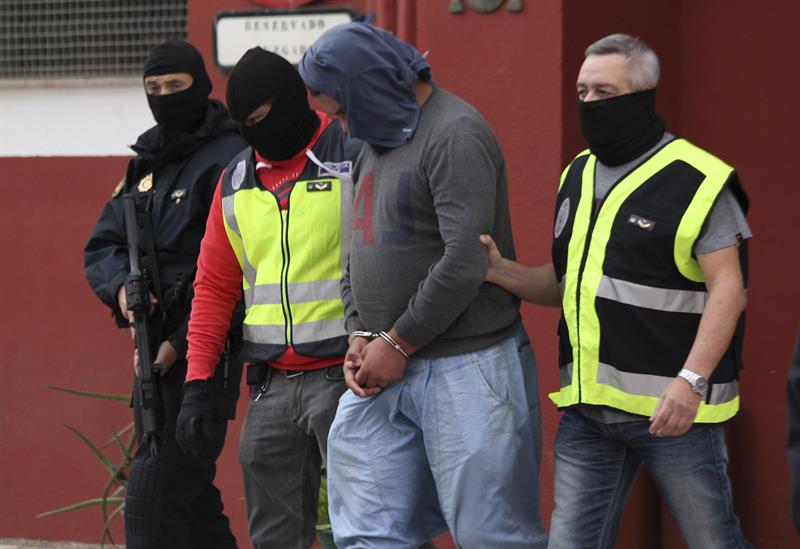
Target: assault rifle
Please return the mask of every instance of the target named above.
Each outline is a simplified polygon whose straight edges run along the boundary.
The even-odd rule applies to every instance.
[[[153,362],[155,349],[159,341],[161,318],[160,288],[149,217],[149,207],[145,208],[142,217],[142,231],[148,251],[148,261],[150,269],[143,265],[139,247],[140,225],[137,213],[135,194],[125,194],[123,198],[123,208],[129,255],[130,273],[125,282],[125,291],[128,309],[133,313],[132,327],[135,333],[135,343],[139,358],[139,374],[136,388],[141,406],[142,425],[141,444],[149,445],[152,456],[157,455],[161,439],[161,410],[162,406],[159,379],[161,367]],[[155,315],[151,318],[150,311],[151,307],[150,296],[151,287],[158,300]]]

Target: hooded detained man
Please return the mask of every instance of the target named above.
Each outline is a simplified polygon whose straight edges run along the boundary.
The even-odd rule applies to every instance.
[[[285,58],[257,47],[247,51],[230,73],[226,95],[231,114],[249,147],[236,156],[226,169],[215,192],[199,257],[189,334],[187,394],[201,388],[223,368],[218,366],[232,309],[243,293],[246,310],[241,357],[246,363],[251,396],[240,439],[239,456],[243,474],[251,543],[256,548],[308,549],[314,541],[322,466],[326,460],[327,438],[339,398],[345,390],[342,367],[348,340],[339,288],[348,251],[353,192],[351,169],[362,143],[347,137],[331,117],[310,108],[305,87],[295,68]],[[184,402],[178,429],[179,442],[190,452],[204,448],[205,427],[219,421],[211,405]]]
[[[135,155],[92,232],[84,251],[85,274],[94,292],[108,306],[118,327],[128,327],[133,314],[128,310],[124,284],[130,270],[123,210],[123,194],[134,194],[139,217],[150,219],[153,254],[148,253],[147,230],[139,230],[139,240],[145,266],[160,284],[150,289],[155,330],[153,355],[163,371],[159,379],[161,403],[159,433],[154,444],[142,440],[142,417],[138,357],[134,355],[134,417],[139,445],[130,467],[125,504],[126,546],[133,549],[176,548],[236,548],[236,541],[230,530],[218,489],[214,486],[215,462],[224,441],[226,421],[214,425],[214,442],[203,449],[201,458],[182,452],[175,439],[176,420],[181,405],[186,367],[187,332],[195,265],[214,190],[223,167],[245,146],[222,103],[209,99],[212,86],[199,51],[183,40],[168,40],[151,51],[145,63],[143,84],[156,125],[140,136],[133,148]],[[214,404],[226,418],[233,418],[242,368],[234,356],[228,356],[228,369],[206,387],[215,394]],[[235,348],[235,334],[229,338]],[[158,452],[152,456],[151,446]]]
[[[416,49],[389,33],[364,23],[351,23],[328,29],[306,53],[299,66],[300,74],[323,109],[337,117],[345,129],[366,143],[355,167],[356,192],[349,262],[342,288],[350,343],[345,360],[345,378],[350,389],[341,399],[328,441],[329,509],[337,547],[411,547],[449,529],[460,548],[543,548],[547,541],[539,516],[538,460],[541,437],[534,354],[521,324],[518,299],[500,287],[483,283],[488,261],[477,235],[491,233],[506,254],[515,255],[508,209],[507,173],[503,154],[486,120],[472,107],[432,81],[430,65]]]
[[[487,279],[534,303],[562,307],[559,335],[560,390],[549,395],[562,412],[555,443],[554,508],[548,548],[614,547],[624,506],[638,470],[645,465],[690,549],[749,548],[734,510],[731,485],[726,470],[728,458],[723,425],[738,412],[747,269],[747,242],[752,234],[745,218],[748,202],[735,169],[702,149],[668,132],[656,111],[656,88],[660,74],[658,56],[645,42],[625,34],[612,34],[588,46],[576,83],[577,110],[588,149],[580,153],[562,173],[556,198],[552,263],[531,268],[504,257],[486,234],[482,238],[490,253]]]

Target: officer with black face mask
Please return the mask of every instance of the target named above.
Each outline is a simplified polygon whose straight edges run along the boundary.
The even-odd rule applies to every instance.
[[[175,424],[182,400],[186,365],[187,332],[196,262],[214,190],[223,167],[246,145],[240,140],[236,126],[220,102],[208,99],[212,86],[199,51],[183,40],[169,40],[151,51],[144,65],[144,83],[147,99],[157,125],[142,134],[132,148],[136,154],[101,215],[84,250],[85,274],[95,294],[109,307],[118,327],[128,327],[130,318],[123,284],[130,271],[123,211],[123,195],[134,194],[138,212],[150,220],[152,253],[148,254],[147,234],[139,236],[146,263],[158,273],[160,301],[151,296],[155,309],[163,313],[159,338],[153,351],[154,361],[165,369],[160,378],[160,394],[162,402],[160,442],[157,455],[152,455],[148,444],[140,444],[130,468],[125,505],[126,547],[131,548],[236,548],[236,541],[230,530],[218,489],[214,486],[215,462],[224,440],[226,421],[216,424],[216,443],[205,448],[200,456],[184,454],[175,441]],[[227,366],[213,382],[215,410],[227,420],[233,417],[242,368],[235,357],[227,356]],[[141,403],[134,389],[134,418],[141,443]],[[135,387],[139,379],[138,357],[134,353]],[[236,335],[228,333],[228,341],[236,348]],[[239,326],[242,319],[235,317],[230,326]]]
[[[343,264],[348,252],[353,193],[351,170],[362,144],[348,137],[336,122],[309,106],[306,87],[292,64],[276,54],[255,47],[246,53],[230,73],[227,89],[228,105],[249,147],[230,162],[217,187],[199,257],[189,341],[186,395],[178,421],[177,438],[186,451],[200,455],[214,438],[215,427],[221,420],[210,399],[209,383],[220,371],[219,361],[232,308],[242,292],[246,306],[241,357],[247,364],[247,380],[251,388],[251,399],[240,439],[240,461],[243,473],[251,542],[255,548],[307,549],[314,541],[321,467],[326,457],[328,432],[341,394],[346,390],[341,367],[348,340],[340,291]]]
[[[501,257],[488,235],[481,236],[490,253],[486,280],[500,285],[529,302],[562,307],[559,335],[560,390],[549,396],[563,412],[555,442],[554,508],[547,547],[551,548],[614,547],[624,503],[640,466],[647,468],[690,549],[749,548],[734,510],[731,486],[726,472],[727,452],[722,424],[738,412],[747,275],[747,244],[752,234],[745,217],[749,201],[733,167],[685,139],[669,133],[656,111],[656,89],[660,72],[657,54],[641,40],[625,34],[611,34],[588,46],[576,83],[578,116],[589,149],[578,154],[561,175],[556,200],[551,263],[531,268]]]

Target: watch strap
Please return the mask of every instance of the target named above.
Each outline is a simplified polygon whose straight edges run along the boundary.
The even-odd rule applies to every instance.
[[[677,376],[686,380],[690,385],[693,391],[705,398],[705,395],[707,384],[706,380],[700,375],[686,368],[682,368],[678,373]]]

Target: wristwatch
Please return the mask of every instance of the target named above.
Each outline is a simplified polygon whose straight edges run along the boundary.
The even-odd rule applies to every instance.
[[[690,385],[693,391],[705,399],[708,387],[708,384],[706,379],[700,375],[688,369],[684,368],[679,371],[678,376],[686,380]]]

